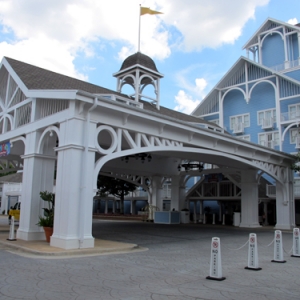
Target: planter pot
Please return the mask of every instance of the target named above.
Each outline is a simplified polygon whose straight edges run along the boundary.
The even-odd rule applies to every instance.
[[[52,236],[53,232],[53,227],[43,227],[45,233],[46,239],[47,242],[50,243],[50,237]]]

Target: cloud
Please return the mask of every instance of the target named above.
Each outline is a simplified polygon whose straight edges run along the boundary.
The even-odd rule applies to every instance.
[[[259,6],[267,4],[269,0],[249,0],[245,1],[235,0],[228,1],[220,0],[209,1],[203,0],[133,0],[129,1],[117,0],[104,1],[86,0],[53,0],[49,1],[31,0],[22,1],[18,0],[0,0],[0,39],[0,56],[8,56],[25,61],[69,75],[81,78],[88,78],[76,70],[74,61],[78,55],[84,55],[88,58],[101,55],[102,48],[95,48],[108,42],[117,43],[120,49],[116,49],[118,59],[123,60],[125,56],[134,53],[138,48],[139,4],[161,11],[163,15],[145,15],[141,17],[141,33],[140,38],[141,51],[155,59],[163,60],[170,56],[172,49],[189,51],[200,50],[206,47],[214,48],[226,43],[233,43],[240,35],[243,27],[248,20],[254,17],[255,9]]]
[[[175,103],[177,104],[174,110],[179,111],[184,113],[189,114],[193,111],[200,102],[200,100],[195,100],[189,95],[184,92],[186,91],[180,90],[176,96],[175,97]]]
[[[164,21],[176,27],[181,33],[183,38],[181,46],[186,51],[200,50],[206,47],[215,48],[226,43],[233,43],[241,34],[243,27],[249,19],[254,18],[256,7],[268,4],[269,0],[249,0],[245,1],[235,0],[228,1],[220,0],[209,1],[205,0],[188,0],[184,1],[180,0],[161,0],[160,2],[165,13]]]
[[[292,25],[294,25],[298,24],[298,22],[297,18],[294,18],[290,19],[286,22]]]

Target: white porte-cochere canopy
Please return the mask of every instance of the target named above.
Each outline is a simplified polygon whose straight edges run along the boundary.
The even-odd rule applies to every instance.
[[[140,97],[128,97],[118,92],[113,91],[8,58],[3,58],[0,70],[0,117],[1,143],[9,142],[11,146],[9,155],[1,157],[2,161],[15,161],[16,168],[23,170],[21,218],[17,238],[27,240],[45,239],[43,233],[36,224],[42,211],[42,202],[39,196],[40,191],[52,191],[55,184],[55,209],[54,232],[49,245],[66,249],[87,248],[95,246],[92,234],[92,212],[93,198],[97,189],[97,180],[99,172],[109,174],[122,174],[135,180],[137,184],[143,186],[147,177],[149,202],[161,209],[162,203],[162,185],[165,178],[172,178],[172,208],[179,210],[184,207],[186,172],[178,171],[178,165],[185,160],[194,161],[217,165],[219,172],[240,173],[242,194],[241,198],[242,216],[241,227],[258,227],[258,190],[259,178],[263,172],[273,177],[277,183],[277,229],[289,229],[295,226],[294,215],[293,176],[290,167],[294,161],[293,156],[232,137],[217,126],[192,116],[185,115],[163,107],[158,103],[159,97],[155,98],[155,103],[145,102]],[[132,156],[143,153],[151,156],[151,161],[143,164]],[[141,70],[144,79],[147,68]]]

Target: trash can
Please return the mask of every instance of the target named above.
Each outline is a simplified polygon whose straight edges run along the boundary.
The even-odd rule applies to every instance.
[[[236,226],[240,226],[240,222],[241,214],[240,212],[234,212],[233,219],[233,225]]]
[[[181,211],[180,214],[180,222],[183,223],[190,223],[190,212],[188,211]]]

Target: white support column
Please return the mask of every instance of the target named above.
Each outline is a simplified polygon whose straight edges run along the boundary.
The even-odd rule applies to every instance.
[[[284,47],[285,59],[285,69],[288,69],[289,67],[289,61],[287,45],[287,35],[286,37],[285,32],[283,38],[284,43]]]
[[[113,201],[112,204],[112,211],[114,215],[116,212],[116,201],[115,200],[111,200]]]
[[[197,210],[196,209],[197,205],[197,201],[193,201],[194,205],[193,210],[193,217],[194,223],[197,223]]]
[[[175,209],[175,210],[179,211],[184,208],[185,200],[185,187],[181,185],[181,180],[180,176],[172,176],[171,196],[171,210]]]
[[[130,211],[131,215],[135,215],[136,213],[136,201],[135,200],[131,200],[131,204]]]
[[[205,201],[201,200],[200,201],[200,211],[199,212],[201,216],[203,213],[203,202]]]
[[[161,182],[162,182],[162,178],[159,176],[153,176],[151,182],[152,193],[151,194],[151,202],[148,203],[150,203],[158,208],[159,211],[163,211],[163,190]]]
[[[241,201],[241,222],[240,227],[250,227],[252,228],[261,227],[259,223],[258,216],[258,185],[256,176],[258,171],[252,170],[241,170],[241,188],[242,192]]]
[[[268,220],[268,202],[264,201],[264,208],[265,220],[263,225],[267,225],[265,226],[269,225]]]
[[[108,214],[108,201],[106,198],[105,203],[105,209],[104,213],[107,214]]]
[[[283,184],[278,181],[276,183],[276,212],[277,220],[275,228],[281,230],[288,229],[292,229],[295,225],[295,211],[294,200],[293,177],[293,172],[289,167],[285,169],[286,174],[285,179]]]
[[[61,133],[60,147],[57,149],[58,155],[56,189],[56,196],[54,226],[54,231],[49,245],[65,249],[90,248],[94,248],[94,239],[92,236],[92,200],[94,195],[93,188],[93,173],[95,160],[94,143],[94,139],[96,124],[89,123],[87,129],[85,120],[73,119],[62,123],[60,127]],[[88,142],[84,135],[88,133]]]
[[[220,201],[218,201],[219,209],[219,222],[222,222],[222,202]]]
[[[37,132],[33,132],[26,135],[26,140],[23,170],[22,196],[22,206],[19,227],[17,233],[17,238],[24,240],[45,240],[45,236],[42,228],[36,225],[43,210],[42,210],[44,202],[40,198],[40,192],[43,191],[53,192],[54,172],[56,156],[44,155],[35,153],[37,144],[41,134]]]

